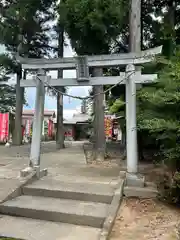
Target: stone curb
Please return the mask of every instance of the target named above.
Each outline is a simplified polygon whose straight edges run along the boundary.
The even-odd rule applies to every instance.
[[[9,194],[2,200],[0,201],[0,205],[1,204],[9,200],[13,200],[12,199],[17,197],[21,195],[22,195],[22,188],[27,185],[32,183],[37,180],[38,180],[38,178],[36,170],[32,171],[25,179],[22,180],[21,179],[19,185]],[[43,177],[44,175],[44,170],[40,171],[40,177]]]
[[[105,220],[100,236],[99,240],[108,240],[111,232],[117,215],[121,202],[123,198],[123,195],[124,181],[122,178],[121,180],[118,184],[118,185],[117,189],[116,189],[111,203],[109,207],[108,214],[108,215]]]
[[[13,239],[13,238],[9,236],[10,237],[5,236],[1,236],[0,234],[0,238],[5,239],[3,240],[8,239]],[[17,240],[25,240],[23,239],[14,239]]]

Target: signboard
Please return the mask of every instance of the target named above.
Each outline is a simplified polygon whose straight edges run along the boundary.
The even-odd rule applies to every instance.
[[[112,138],[112,117],[110,116],[105,116],[104,122],[105,126],[105,137],[108,138]]]
[[[48,129],[49,121],[48,120],[44,120],[44,135],[47,136],[48,136]]]
[[[67,129],[64,134],[66,138],[67,137],[72,137],[73,136],[73,132],[72,129]]]
[[[64,130],[64,134],[65,140],[72,140],[74,136],[74,134],[73,127],[71,126],[67,127],[67,125]]]
[[[9,113],[0,113],[0,142],[6,142],[8,140],[9,136]]]
[[[25,130],[25,134],[26,136],[30,136],[31,134],[31,128],[32,120],[28,119],[26,121]]]

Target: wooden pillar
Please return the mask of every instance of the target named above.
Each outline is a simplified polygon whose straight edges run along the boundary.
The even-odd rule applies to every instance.
[[[104,121],[104,100],[103,87],[104,86],[100,85],[98,86],[94,86],[94,92],[95,96],[94,101],[94,156],[95,160],[99,161],[103,161],[105,156],[105,140]],[[93,71],[93,76],[97,76],[95,77],[101,76],[103,75],[103,71],[102,68],[95,68]]]
[[[13,145],[17,145],[18,146],[22,144],[22,126],[21,128],[22,122],[22,116],[23,104],[24,92],[24,88],[20,87],[20,81],[22,77],[22,75],[20,71],[18,74],[17,72],[16,89],[16,103],[15,120],[15,125],[13,133]],[[25,79],[25,76],[24,77]]]

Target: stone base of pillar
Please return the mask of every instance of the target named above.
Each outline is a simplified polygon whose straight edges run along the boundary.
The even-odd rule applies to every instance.
[[[96,149],[94,147],[93,152],[93,160],[97,162],[103,162],[105,159],[105,149],[100,149],[102,148]]]
[[[150,186],[147,182],[145,187],[136,187],[126,186],[125,185],[124,190],[123,192],[126,197],[132,197],[145,198],[143,199],[150,198],[156,198],[158,194],[157,188],[155,187]]]
[[[105,156],[104,152],[100,151],[96,151],[94,154],[94,157],[93,157],[96,162],[103,162],[105,160]]]
[[[34,166],[36,167],[28,167],[20,171],[20,177],[24,178],[28,176],[34,172],[35,174],[36,172],[36,177],[39,179],[45,176],[47,176],[48,172],[47,169],[42,169],[41,171],[39,166]]]
[[[137,174],[129,173],[127,171],[126,176],[125,185],[131,187],[145,187],[145,177],[140,174]]]

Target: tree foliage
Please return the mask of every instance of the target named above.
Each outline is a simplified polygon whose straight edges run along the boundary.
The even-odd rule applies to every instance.
[[[65,29],[71,41],[72,46],[78,54],[82,55],[87,54],[95,54],[108,53],[110,50],[112,45],[117,39],[120,35],[122,29],[123,23],[123,19],[127,13],[126,8],[125,2],[122,0],[113,0],[115,1],[107,0],[65,0],[60,6],[60,12],[64,14]]]
[[[22,77],[22,70],[20,65],[16,61],[16,56],[17,52],[22,56],[31,57],[35,57],[39,58],[49,54],[49,52],[51,49],[49,45],[49,37],[48,32],[50,28],[47,23],[53,16],[51,9],[52,1],[50,0],[44,0],[40,1],[30,0],[26,1],[20,0],[5,0],[0,2],[0,44],[4,45],[8,54],[9,60],[1,56],[0,62],[6,71],[7,61],[12,63],[8,65],[8,70],[11,66],[11,72],[16,74],[17,78],[16,85],[16,102],[15,127],[13,137],[13,143],[20,146],[22,139],[21,118],[23,103],[24,89],[20,89],[20,80]]]
[[[9,85],[8,82],[10,78],[11,70],[11,65],[13,65],[12,61],[5,55],[0,55],[0,60],[2,59],[4,60],[3,62],[7,64],[5,68],[0,62],[0,112],[8,112],[15,109],[15,99],[16,98],[15,91],[14,87]]]
[[[151,47],[154,47],[158,45],[163,45],[163,54],[169,58],[173,53],[175,46],[178,42],[178,35],[180,19],[179,18],[180,15],[179,8],[180,1],[169,1],[165,0],[161,1],[153,0],[152,1],[148,0],[142,0],[142,14],[141,18],[142,26],[142,40],[141,45],[143,49]],[[112,92],[111,96],[108,100],[110,105],[110,110],[114,113],[121,111],[125,111],[125,106],[122,104],[125,99],[125,91],[122,86],[117,86]],[[163,68],[165,62],[163,58],[155,63],[150,64],[146,64],[144,70],[143,68],[143,73],[156,73]],[[139,98],[137,103],[138,112],[141,104],[141,102]],[[156,88],[151,84],[151,88],[153,92],[156,92]],[[143,86],[144,91],[146,90],[146,86]],[[140,116],[139,111],[137,116]],[[118,97],[118,92],[120,93]]]
[[[139,130],[145,130],[149,132],[160,144],[160,149],[163,159],[167,160],[176,168],[180,166],[179,160],[180,156],[179,138],[180,136],[180,124],[179,120],[180,116],[180,53],[178,50],[174,56],[169,63],[163,70],[160,74],[158,81],[154,86],[150,86],[142,89],[139,93],[138,97],[140,104],[140,109],[138,117],[138,122]]]
[[[47,33],[51,27],[44,24],[53,17],[50,8],[53,2],[45,0],[41,1],[29,0],[30,1],[16,0],[17,1],[5,0],[1,5],[0,20],[1,18],[0,29],[1,33],[0,38],[0,43],[5,45],[7,51],[13,53],[17,52],[17,48],[20,42],[19,35],[23,35],[23,52],[29,57],[40,57],[44,56],[49,48],[49,39]]]

